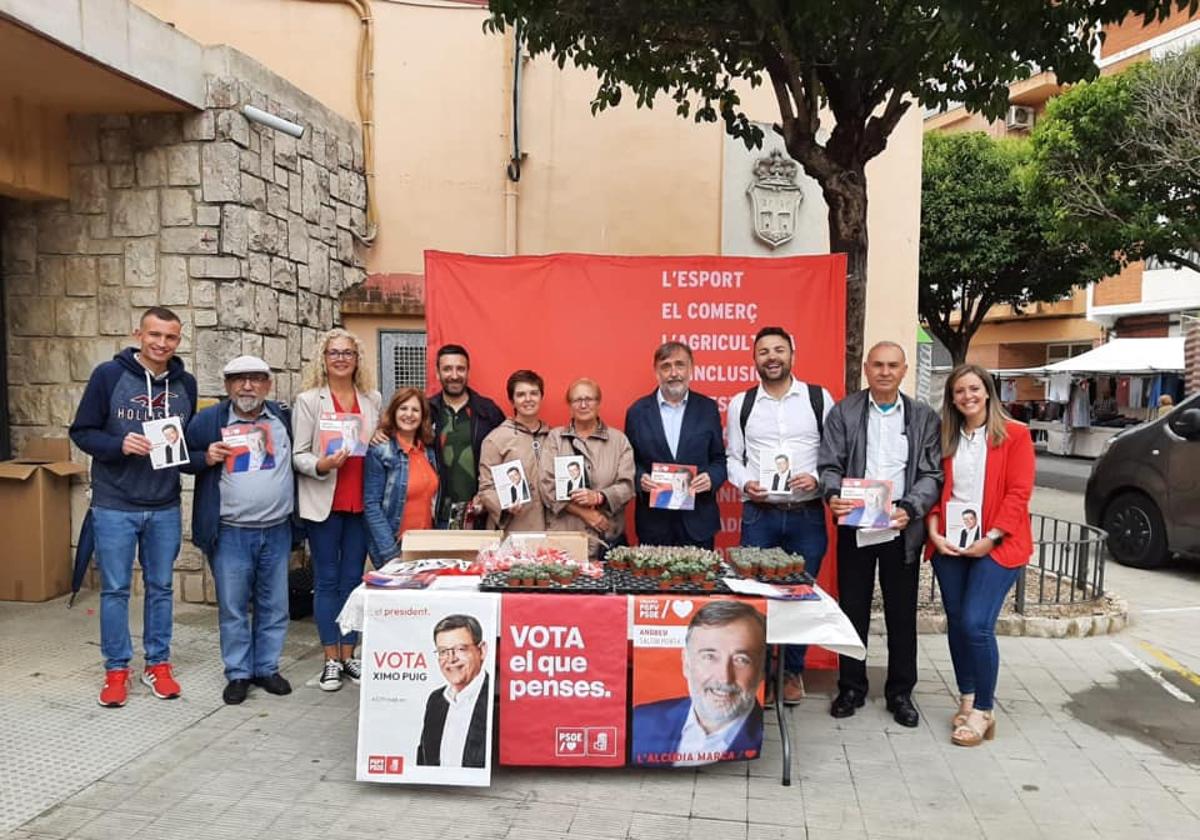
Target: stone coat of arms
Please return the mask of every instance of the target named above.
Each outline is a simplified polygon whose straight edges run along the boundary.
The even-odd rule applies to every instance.
[[[768,156],[760,158],[754,164],[754,180],[746,190],[752,205],[753,227],[756,236],[770,247],[775,248],[791,240],[795,233],[799,207],[804,195],[797,182],[798,164],[783,154],[779,149],[774,149]]]

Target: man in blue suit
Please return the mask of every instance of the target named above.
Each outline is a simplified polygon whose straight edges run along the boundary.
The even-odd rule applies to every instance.
[[[688,696],[639,705],[633,711],[632,751],[634,764],[690,766],[721,760],[751,759],[760,754],[763,732],[763,711],[756,698],[763,675],[765,656],[765,618],[748,601],[714,600],[697,611],[689,624],[682,653],[682,669],[688,688]]]
[[[714,399],[690,390],[693,362],[691,349],[684,343],[669,341],[654,352],[654,370],[660,386],[656,391],[635,401],[626,412],[624,430],[635,454],[635,478],[638,488],[635,511],[635,523],[638,542],[647,545],[690,545],[712,548],[720,523],[716,492],[726,481],[727,470],[720,412]],[[654,462],[696,465],[697,471],[691,485],[695,492],[695,510],[654,509],[650,505],[650,494],[656,487],[650,477]]]

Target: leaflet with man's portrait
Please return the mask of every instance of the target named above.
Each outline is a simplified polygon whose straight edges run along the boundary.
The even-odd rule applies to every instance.
[[[569,501],[572,493],[582,489],[588,489],[585,463],[583,457],[579,455],[570,456],[556,456],[554,460],[556,501]]]
[[[856,507],[851,511],[838,518],[838,524],[863,529],[885,529],[890,527],[892,504],[892,482],[888,480],[857,478],[844,478],[839,496],[844,500],[856,502]]]
[[[782,447],[764,448],[759,451],[759,485],[770,495],[790,495],[789,481],[795,473],[792,454],[789,449]]]
[[[499,597],[493,593],[443,592],[434,597],[423,591],[368,589],[365,594],[356,778],[360,781],[487,786],[490,782],[495,686],[495,650],[498,627]]]
[[[491,467],[494,485],[500,504],[501,510],[507,510],[511,508],[531,501],[531,491],[526,477],[523,463],[519,460],[514,460]]]
[[[221,429],[222,441],[231,449],[224,462],[225,472],[230,474],[251,472],[274,469],[276,465],[275,456],[275,448],[269,422],[261,421],[252,423],[235,423]]]
[[[181,420],[177,415],[161,419],[145,421],[143,425],[143,435],[149,439],[152,447],[149,455],[154,470],[176,468],[189,461]]]
[[[366,456],[368,441],[364,433],[362,415],[354,413],[322,412],[318,422],[320,456],[334,455],[341,451],[346,451],[349,456]]]

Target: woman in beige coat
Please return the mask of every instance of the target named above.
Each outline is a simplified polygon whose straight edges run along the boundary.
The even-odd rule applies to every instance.
[[[501,529],[506,533],[513,531],[544,531],[546,526],[544,505],[539,478],[550,428],[539,418],[544,392],[544,381],[535,371],[518,369],[507,380],[507,393],[513,408],[513,416],[507,419],[484,439],[480,453],[479,492],[481,503],[488,513],[488,529]],[[523,465],[530,492],[530,499],[502,510],[492,471],[493,466],[519,460]]]
[[[366,531],[362,513],[364,456],[377,424],[381,399],[367,368],[361,365],[365,350],[357,337],[344,329],[333,329],[321,337],[315,355],[306,368],[302,388],[293,408],[294,467],[297,475],[299,514],[306,524],[314,576],[314,613],[326,660],[318,686],[327,692],[341,688],[343,675],[358,683],[361,673],[360,661],[353,656],[357,635],[341,633],[335,621],[351,591],[361,582],[367,551]]]
[[[589,537],[589,555],[602,559],[605,548],[624,543],[625,509],[635,494],[634,478],[635,468],[632,447],[624,434],[604,423],[599,416],[601,393],[599,385],[591,379],[581,378],[572,383],[566,392],[572,418],[567,426],[554,429],[548,437],[541,470],[541,493],[547,508],[547,529],[586,531]],[[573,455],[583,456],[586,489],[573,491],[569,501],[557,501],[555,490],[554,457]]]

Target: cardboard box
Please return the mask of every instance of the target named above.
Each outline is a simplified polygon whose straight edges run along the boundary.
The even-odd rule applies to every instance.
[[[403,560],[409,560],[442,558],[474,561],[479,551],[488,546],[500,542],[503,537],[502,531],[460,530],[410,530],[403,535],[401,547]]]
[[[509,536],[515,543],[524,545],[532,549],[545,545],[563,550],[573,559],[580,563],[584,562],[588,559],[589,549],[588,536],[586,532],[574,531],[554,531],[550,532],[510,532]]]
[[[71,537],[70,476],[84,472],[86,468],[70,461],[70,447],[67,438],[39,438],[28,441],[21,458],[0,463],[0,522],[4,523],[4,553],[0,563],[0,600],[44,601],[70,592],[72,572]]]

